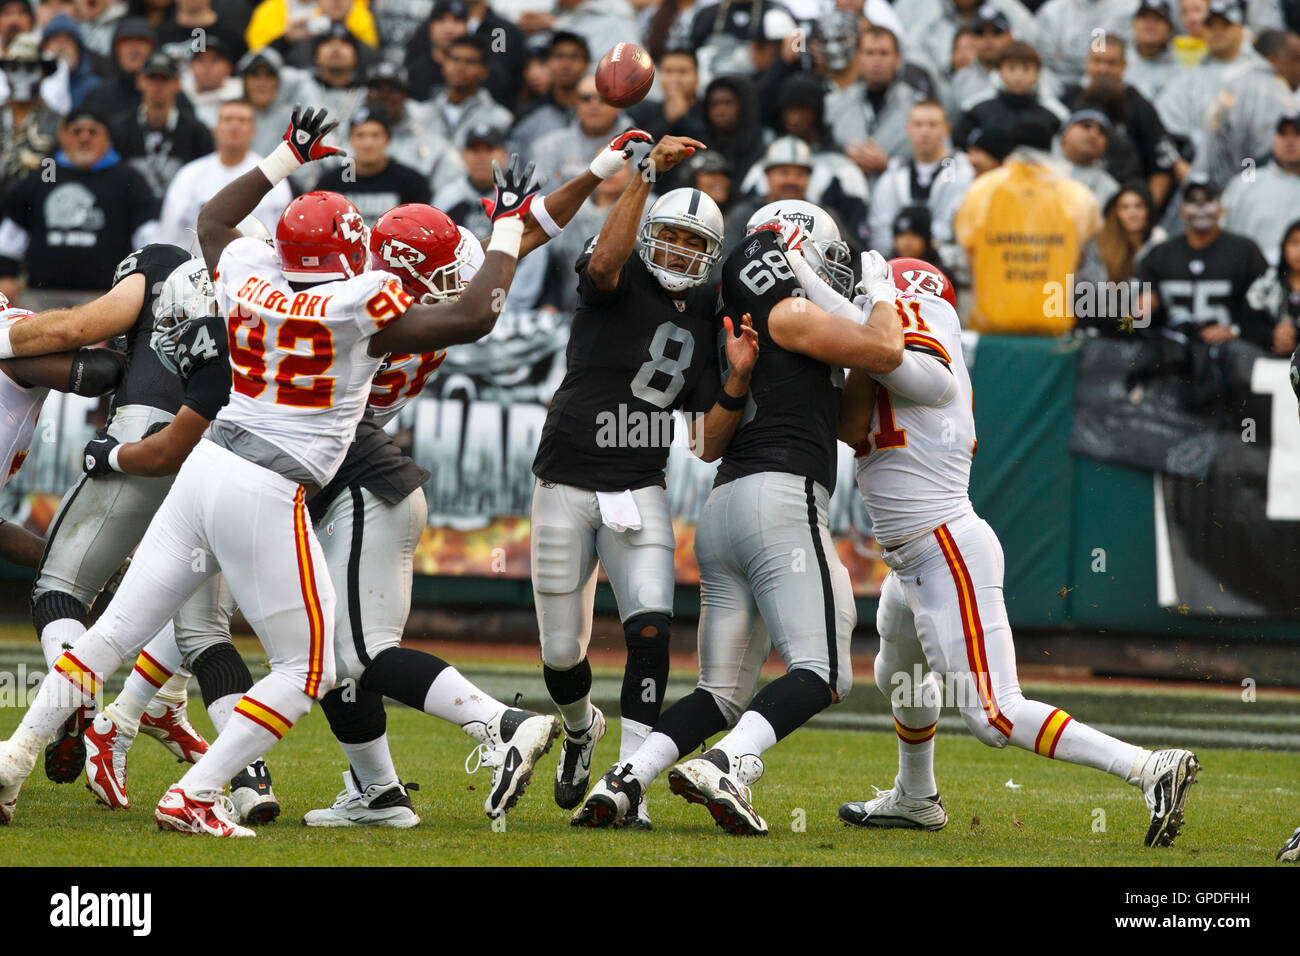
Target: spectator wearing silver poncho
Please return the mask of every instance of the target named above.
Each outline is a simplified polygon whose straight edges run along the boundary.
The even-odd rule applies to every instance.
[[[1175,80],[1186,68],[1173,51],[1171,43],[1174,33],[1173,15],[1170,0],[1141,0],[1132,22],[1133,49],[1127,61],[1124,79],[1145,97],[1154,102],[1170,82]]]
[[[1270,264],[1276,266],[1283,236],[1300,209],[1300,109],[1290,115],[1284,115],[1277,120],[1271,146],[1272,159],[1257,168],[1242,172],[1231,179],[1224,191],[1222,201],[1225,211],[1224,229],[1250,237],[1261,248]]]
[[[488,49],[482,40],[475,36],[468,34],[452,40],[443,64],[444,85],[432,98],[429,105],[433,116],[440,124],[439,131],[442,138],[451,142],[459,149],[465,147],[465,133],[472,127],[485,124],[504,129],[514,121],[511,112],[494,100],[484,85],[488,77]]]
[[[1095,38],[1104,33],[1116,34],[1130,40],[1132,35],[1132,21],[1139,0],[1047,0],[1036,12],[1037,31],[1027,39],[1037,48],[1045,67],[1051,69],[1065,82],[1076,82],[1083,76],[1085,59]]]
[[[978,0],[908,0],[899,7],[905,11],[905,46],[924,63],[933,64],[944,75],[948,74],[954,42],[960,27],[972,28],[976,16],[982,5],[990,5],[1003,12],[1009,20],[1011,33],[1017,37],[1026,38],[1035,36],[1037,28],[1033,14],[1018,0],[986,0],[985,4]]]

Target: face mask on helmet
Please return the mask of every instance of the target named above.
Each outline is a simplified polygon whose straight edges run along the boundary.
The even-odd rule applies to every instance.
[[[674,291],[697,286],[706,281],[717,259],[718,243],[701,234],[671,223],[646,224],[638,241],[642,258],[666,290]],[[684,244],[688,236],[694,236],[703,240],[703,249],[693,248]]]
[[[813,239],[805,247],[805,256],[811,268],[838,293],[847,298],[851,298],[855,281],[852,264],[852,257],[846,243],[840,240],[817,240]]]
[[[149,344],[162,364],[173,373],[185,378],[188,374],[194,357],[182,354],[178,344],[193,324],[218,314],[218,306],[214,290],[203,260],[196,257],[177,267],[168,277],[154,305],[154,321]]]

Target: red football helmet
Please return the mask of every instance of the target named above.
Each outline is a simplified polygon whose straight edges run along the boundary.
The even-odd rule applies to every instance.
[[[452,219],[439,209],[425,204],[412,203],[397,206],[380,216],[370,233],[370,246],[374,267],[390,272],[401,280],[406,291],[419,299],[438,301],[458,298],[463,290],[461,268],[470,259],[469,243]]]
[[[956,309],[955,291],[950,280],[938,267],[917,258],[893,258],[888,263],[892,269],[895,285],[899,291],[941,297]]]
[[[367,230],[364,220],[354,205],[340,194],[326,191],[312,191],[296,198],[285,208],[276,229],[275,246],[281,260],[281,271],[290,281],[317,282],[350,278],[366,271],[368,265]]]

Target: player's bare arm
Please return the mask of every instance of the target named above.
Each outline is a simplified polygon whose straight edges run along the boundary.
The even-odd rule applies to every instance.
[[[237,225],[250,215],[268,192],[305,163],[344,153],[336,148],[325,146],[322,140],[339,125],[337,121],[327,122],[327,110],[295,107],[283,140],[258,166],[229,183],[204,205],[198,216],[196,231],[206,264],[214,276],[222,252],[228,244],[241,236]]]
[[[88,303],[70,308],[39,313],[11,326],[7,353],[0,347],[0,357],[15,356],[33,356],[64,352],[96,344],[127,332],[134,323],[144,303],[146,292],[144,275],[137,273],[124,279],[103,295]]]
[[[566,182],[534,203],[525,222],[525,228],[520,250],[520,258],[554,238],[569,222],[602,181],[619,173],[631,157],[635,144],[652,142],[651,135],[640,129],[630,129],[613,138],[592,161],[588,170]],[[491,217],[493,209],[491,201],[484,199],[486,213]]]
[[[868,435],[876,401],[876,381],[868,372],[854,369],[848,376],[841,398],[837,435],[838,439],[852,446],[861,441]]]
[[[412,305],[395,321],[369,338],[368,351],[374,358],[391,353],[430,352],[475,341],[491,332],[505,303],[506,293],[513,278],[521,245],[525,219],[539,187],[531,182],[534,166],[531,162],[520,173],[518,156],[513,154],[504,172],[495,162],[493,167],[496,192],[492,205],[493,232],[487,248],[483,265],[457,300]]]
[[[758,355],[759,345],[757,333],[753,328],[750,315],[746,313],[741,317],[740,334],[736,334],[731,316],[723,316],[723,323],[727,333],[726,350],[730,372],[723,387],[726,403],[719,401],[698,420],[692,420],[690,427],[693,451],[704,461],[711,462],[721,457],[740,422],[744,408],[744,403]]]
[[[806,299],[792,297],[781,302],[773,309],[769,318],[769,330],[774,341],[784,349],[801,353],[835,367],[859,368],[874,373],[887,373],[898,367],[903,357],[903,332],[892,304],[878,302],[873,306],[865,324],[859,324],[847,318],[829,313]]]
[[[66,352],[0,361],[0,367],[18,384],[24,387],[38,386],[89,397],[98,397],[114,390],[122,377],[126,362],[121,354],[108,349],[82,348],[75,352]]]
[[[45,539],[12,522],[0,519],[0,559],[25,567],[34,568],[39,567],[45,547]]]
[[[634,176],[612,208],[598,236],[597,242],[587,265],[587,271],[596,288],[608,291],[615,289],[624,264],[635,248],[646,199],[658,174],[668,171],[699,149],[707,149],[703,143],[688,137],[665,136],[658,142],[644,161],[641,175]]]

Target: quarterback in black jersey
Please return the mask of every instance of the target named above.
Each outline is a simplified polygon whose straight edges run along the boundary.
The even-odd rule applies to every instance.
[[[691,802],[705,804],[718,824],[732,834],[765,834],[768,826],[742,794],[763,773],[762,753],[850,690],[849,640],[857,618],[851,583],[829,536],[828,509],[836,472],[838,419],[845,366],[886,374],[902,361],[903,335],[892,305],[873,306],[867,316],[846,299],[854,283],[848,250],[831,218],[817,206],[799,200],[775,202],[759,209],[747,224],[750,231],[728,258],[721,273],[725,308],[749,314],[760,344],[741,423],[724,451],[715,484],[696,528],[695,546],[701,581],[699,632],[700,677],[696,690],[664,712],[643,744],[607,772],[572,818],[575,825],[614,826],[634,811],[651,781],[718,731],[735,728],[709,751],[672,769],[669,788]],[[755,695],[760,668],[775,645],[788,671]]]
[[[738,422],[758,343],[743,316],[739,336],[729,334],[723,343],[732,371],[724,383],[715,346],[722,330],[735,331],[729,317],[718,323],[715,295],[707,286],[722,243],[723,216],[708,195],[691,188],[668,191],[655,202],[642,225],[642,212],[653,180],[704,146],[695,140],[669,136],[656,145],[612,208],[599,235],[576,261],[580,304],[573,319],[567,353],[567,374],[552,401],[533,468],[537,478],[531,508],[531,570],[547,690],[564,718],[565,740],[555,783],[555,802],[567,810],[579,805],[585,792],[594,748],[605,732],[604,715],[590,703],[591,672],[586,653],[591,631],[596,563],[601,562],[614,591],[629,650],[621,697],[622,754],[634,751],[658,717],[666,684],[673,594],[675,541],[665,491],[664,471],[673,434],[673,411],[689,413],[693,448],[705,461],[717,458]],[[649,819],[642,804],[632,814],[631,823],[648,829]]]

